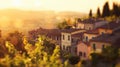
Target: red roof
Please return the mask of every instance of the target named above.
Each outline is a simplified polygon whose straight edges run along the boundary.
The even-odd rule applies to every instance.
[[[111,34],[104,34],[94,38],[89,41],[97,42],[101,42],[110,43],[112,44],[115,43],[116,40],[120,38],[120,34],[119,36],[120,33],[115,33]]]
[[[98,29],[93,29],[95,30],[89,30],[84,33],[91,34],[99,34]]]
[[[86,23],[93,24],[98,22],[103,21],[103,19],[97,18],[88,18],[90,19],[78,20],[80,19],[76,20],[81,23],[85,23],[86,25]]]
[[[100,27],[100,28],[105,29],[115,29],[119,27],[120,27],[120,21],[116,23],[115,21],[113,22],[111,22],[107,24]]]
[[[62,30],[62,32],[69,33],[75,32],[80,30],[84,30],[82,29],[66,29]]]
[[[75,37],[82,37],[84,33],[85,32],[81,32],[79,33],[73,34],[70,36]]]

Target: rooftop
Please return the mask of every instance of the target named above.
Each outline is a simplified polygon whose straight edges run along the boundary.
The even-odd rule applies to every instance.
[[[120,27],[120,21],[118,22],[112,21],[114,22],[111,22],[107,24],[100,27],[100,28],[105,29],[114,29]]]
[[[82,37],[84,33],[85,32],[81,32],[79,33],[73,34],[70,36],[75,37]]]
[[[99,34],[98,30],[96,29],[92,30],[89,30],[84,33],[91,34]]]
[[[83,19],[85,20],[78,19],[77,21],[80,23],[88,23],[93,24],[104,20],[100,18],[90,18],[88,19]]]
[[[31,34],[34,33],[38,35],[41,34],[39,35],[43,35],[52,36],[50,35],[56,36],[60,36],[61,35],[61,31],[63,30],[57,29],[48,29],[38,28],[40,29],[30,31],[29,33]]]
[[[74,32],[79,31],[84,29],[66,29],[62,30],[62,32],[69,33],[70,33]]]
[[[94,38],[89,41],[97,42],[101,42],[110,43],[112,44],[116,42],[116,40],[120,38],[120,34],[119,36],[120,33],[115,33],[111,34],[104,34]]]

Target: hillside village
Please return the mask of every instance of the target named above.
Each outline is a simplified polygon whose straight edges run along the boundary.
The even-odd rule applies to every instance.
[[[68,12],[70,11],[63,12],[45,11],[29,11],[9,10],[0,12],[1,20],[0,22],[4,22],[6,23],[1,23],[0,28],[1,26],[0,33],[0,67],[120,67],[120,7],[119,3],[115,2],[113,2],[113,7],[111,10],[109,7],[109,3],[110,2],[106,1],[101,12],[101,7],[96,7],[98,8],[96,12],[96,14],[92,13],[92,9],[90,9],[89,16],[84,17],[81,16],[79,12]],[[7,16],[2,16],[5,15]],[[15,30],[14,32],[12,31]],[[84,12],[83,15],[84,16]]]
[[[120,48],[120,44],[119,46],[120,40],[120,19],[116,19],[115,21],[109,22],[103,19],[99,18],[91,18],[83,20],[79,20],[81,19],[79,17],[76,21],[76,23],[75,27],[74,27],[70,29],[46,29],[40,28],[29,32],[30,38],[33,38],[33,41],[37,36],[35,35],[45,35],[45,36],[50,38],[55,41],[59,46],[60,44],[61,50],[62,50],[72,54],[72,55],[76,55],[80,57],[80,58],[85,60],[90,59],[89,57],[92,52],[98,52],[98,53],[102,52],[102,49],[108,46],[112,46],[115,47]]]

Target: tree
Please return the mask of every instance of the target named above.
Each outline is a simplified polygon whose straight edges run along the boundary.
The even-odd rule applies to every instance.
[[[58,45],[57,44],[56,48],[55,48],[53,53],[50,59],[51,62],[56,63],[60,61],[60,56],[61,58],[60,53],[60,46]]]
[[[119,17],[120,15],[120,4],[119,6]]]
[[[60,29],[70,29],[71,27],[71,25],[70,27],[65,19],[63,22],[58,24],[57,27]]]
[[[78,56],[71,56],[69,59],[69,63],[73,65],[77,64],[80,60],[80,57]]]
[[[101,17],[100,9],[98,7],[97,12],[97,17]]]
[[[90,8],[89,17],[92,17],[92,10]]]
[[[7,41],[5,45],[8,50],[8,53],[11,54],[9,55],[13,57],[17,52],[17,51],[13,45],[12,43],[11,45],[11,43]]]
[[[22,33],[18,31],[14,31],[14,32],[9,33],[7,39],[6,37],[6,41],[8,41],[13,44],[15,48],[19,51],[24,51],[23,39],[22,41],[23,37],[23,34]]]
[[[119,5],[115,3],[113,3],[113,8],[112,12],[113,10],[113,15],[118,16],[116,17],[120,16]]]
[[[106,2],[103,7],[102,17],[105,17],[110,16],[110,11],[108,2]]]
[[[95,67],[96,67],[98,63],[101,58],[100,59],[100,54],[98,53],[91,53],[92,60],[91,58],[92,66]]]
[[[119,52],[117,48],[111,46],[107,46],[109,47],[104,48],[102,52],[102,54],[105,59],[104,60],[108,62],[114,62],[118,59],[119,55],[119,53],[117,52]]]
[[[52,40],[48,38],[44,37],[43,43],[45,50],[44,48],[45,52],[47,52],[48,55],[51,55],[53,52],[55,48],[56,43]]]

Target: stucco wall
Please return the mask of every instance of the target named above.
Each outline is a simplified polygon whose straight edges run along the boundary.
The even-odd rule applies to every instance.
[[[97,37],[99,35],[95,34],[90,34],[84,33],[84,41],[86,41],[85,37],[86,39],[86,35],[88,37],[88,41],[94,37]]]
[[[84,24],[82,23],[78,23],[77,28],[82,29],[84,29]]]
[[[96,22],[95,24],[95,28],[97,28],[103,25],[107,24],[107,21],[99,21],[101,22]]]
[[[67,46],[71,46],[71,34],[69,33],[62,33],[61,40],[61,41],[62,50],[64,45],[66,49]],[[70,40],[68,40],[68,36],[70,36]],[[63,34],[64,36],[64,41],[63,38]]]
[[[91,30],[94,29],[94,24],[90,24],[86,23],[85,26],[86,31],[87,30]]]
[[[99,28],[98,32],[99,30],[99,34],[106,33],[107,33],[111,34],[113,31],[109,29],[105,29]]]
[[[81,42],[77,45],[77,55],[79,56],[79,52],[82,52],[82,56],[80,56],[81,59],[88,59],[89,53],[89,48],[85,43]],[[85,57],[83,54],[84,52],[86,55]]]
[[[102,50],[103,45],[105,45],[105,48],[107,46],[111,46],[111,44],[110,43],[98,42],[90,42],[91,52],[94,51],[93,48],[93,44],[97,45],[96,46],[96,52],[101,52]]]

